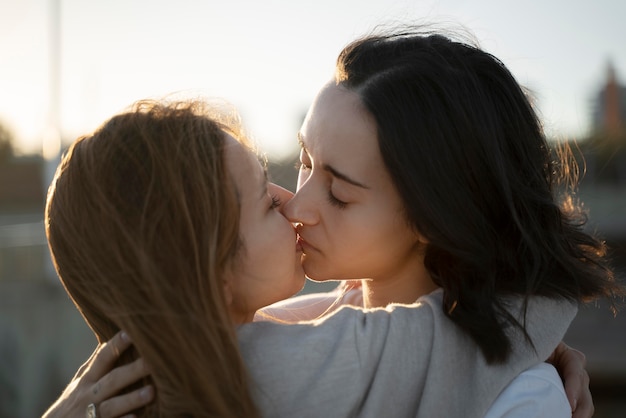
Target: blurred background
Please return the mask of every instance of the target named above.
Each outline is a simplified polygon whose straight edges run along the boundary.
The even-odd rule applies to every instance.
[[[0,418],[38,417],[53,401],[95,347],[95,340],[59,283],[48,256],[42,219],[46,190],[63,149],[77,136],[94,130],[100,123],[138,99],[175,94],[224,97],[238,108],[249,131],[269,157],[272,179],[295,191],[296,133],[308,107],[320,87],[331,77],[336,56],[345,44],[381,24],[433,22],[452,28],[462,25],[474,34],[483,48],[502,59],[520,82],[531,90],[551,141],[571,141],[587,167],[579,194],[589,213],[589,226],[608,241],[619,276],[626,275],[626,28],[626,3],[615,0],[531,0],[513,3],[495,0],[401,1],[369,0],[265,1],[161,0],[0,0]],[[626,411],[626,321],[624,312],[616,317],[600,304],[581,309],[565,341],[586,354],[597,417],[624,417]],[[309,283],[304,291],[321,289]]]

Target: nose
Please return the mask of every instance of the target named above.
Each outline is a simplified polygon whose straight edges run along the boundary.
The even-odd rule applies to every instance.
[[[319,216],[317,210],[320,201],[316,202],[311,194],[311,189],[306,182],[302,185],[300,185],[295,195],[292,195],[291,199],[281,206],[281,210],[284,216],[291,222],[295,224],[310,225],[316,225],[319,221]]]

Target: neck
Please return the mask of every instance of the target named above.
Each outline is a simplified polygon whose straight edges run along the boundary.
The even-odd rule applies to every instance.
[[[439,287],[432,282],[426,270],[410,277],[384,280],[378,279],[362,279],[363,304],[364,308],[384,307],[391,303],[412,304],[420,297],[430,293]]]
[[[254,318],[256,312],[247,312],[243,313],[239,312],[235,312],[231,309],[230,313],[230,317],[232,322],[234,326],[237,326],[242,325],[246,323],[253,322]]]

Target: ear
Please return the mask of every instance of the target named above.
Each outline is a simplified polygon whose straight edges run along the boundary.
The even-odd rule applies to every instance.
[[[429,244],[429,240],[421,233],[414,227],[412,227],[413,231],[413,232],[415,235],[416,240],[421,246]]]

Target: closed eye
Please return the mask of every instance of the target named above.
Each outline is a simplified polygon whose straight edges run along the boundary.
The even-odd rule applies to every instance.
[[[327,199],[330,204],[340,209],[344,209],[346,207],[348,203],[340,200],[338,199],[333,195],[331,190],[329,190],[328,193],[328,199]]]
[[[280,198],[276,195],[272,195],[271,198],[271,204],[270,209],[274,209],[280,206],[282,202],[281,202]]]

